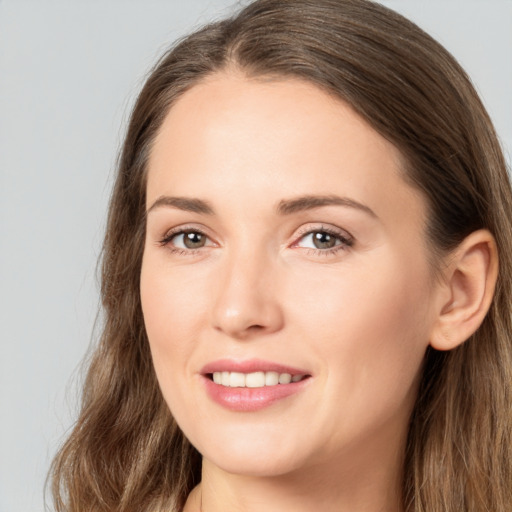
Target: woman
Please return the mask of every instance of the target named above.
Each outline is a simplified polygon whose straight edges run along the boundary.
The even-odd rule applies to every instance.
[[[53,464],[56,510],[129,511],[312,511],[506,511],[512,509],[512,315],[512,194],[501,149],[488,116],[463,70],[443,48],[410,22],[382,6],[365,0],[258,0],[230,19],[213,24],[187,37],[161,59],[147,81],[135,105],[119,164],[104,245],[102,293],[106,319],[103,335],[90,364],[81,413],[75,428]]]

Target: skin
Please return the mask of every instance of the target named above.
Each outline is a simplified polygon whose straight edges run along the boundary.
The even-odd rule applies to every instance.
[[[398,488],[407,424],[415,398],[422,361],[448,291],[433,279],[425,235],[426,204],[421,194],[403,180],[401,154],[345,104],[303,81],[250,79],[231,71],[210,77],[184,94],[171,108],[156,139],[149,162],[147,186],[147,234],[141,274],[141,295],[144,317],[156,372],[166,402],[184,433],[203,455],[203,483],[190,495],[185,511],[222,512],[333,511],[400,511]],[[305,369],[312,376],[302,391],[256,412],[232,412],[208,398],[200,371],[205,364],[221,358],[262,359]],[[280,202],[303,196],[330,196],[334,194],[357,202],[372,211],[350,205],[329,205],[283,214],[275,211]],[[215,213],[192,212],[173,205],[153,206],[164,195],[206,200]],[[334,231],[335,251],[315,248],[309,231]],[[205,246],[192,250],[183,245],[180,228],[204,233]]]

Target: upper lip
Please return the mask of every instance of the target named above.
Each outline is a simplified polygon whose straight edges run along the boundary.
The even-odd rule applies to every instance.
[[[287,365],[277,363],[258,359],[243,360],[221,359],[206,364],[201,370],[201,374],[205,375],[225,371],[231,372],[250,373],[262,371],[263,372],[268,372],[287,373],[293,375],[310,375],[307,371]]]

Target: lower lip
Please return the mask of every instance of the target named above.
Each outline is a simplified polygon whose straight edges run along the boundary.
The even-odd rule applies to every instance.
[[[293,395],[303,390],[310,378],[308,377],[298,382],[294,382],[287,384],[280,384],[272,386],[266,386],[258,388],[236,387],[229,387],[220,385],[215,383],[208,377],[203,377],[207,393],[211,399],[220,405],[230,410],[240,412],[254,412],[265,408],[276,402]]]

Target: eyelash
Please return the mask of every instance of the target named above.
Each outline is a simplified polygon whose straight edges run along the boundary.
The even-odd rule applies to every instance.
[[[304,228],[298,235],[296,239],[290,247],[298,247],[298,243],[307,236],[316,233],[325,233],[337,239],[340,243],[329,249],[323,249],[305,248],[309,255],[316,255],[327,256],[336,254],[340,251],[344,251],[350,248],[354,245],[354,239],[346,232],[329,227],[321,226],[313,229],[309,228]],[[166,246],[173,253],[182,256],[192,256],[205,247],[185,249],[179,248],[171,245],[172,239],[179,235],[183,235],[191,233],[195,233],[208,238],[208,235],[200,229],[193,227],[179,227],[167,233],[158,243],[161,246]]]

